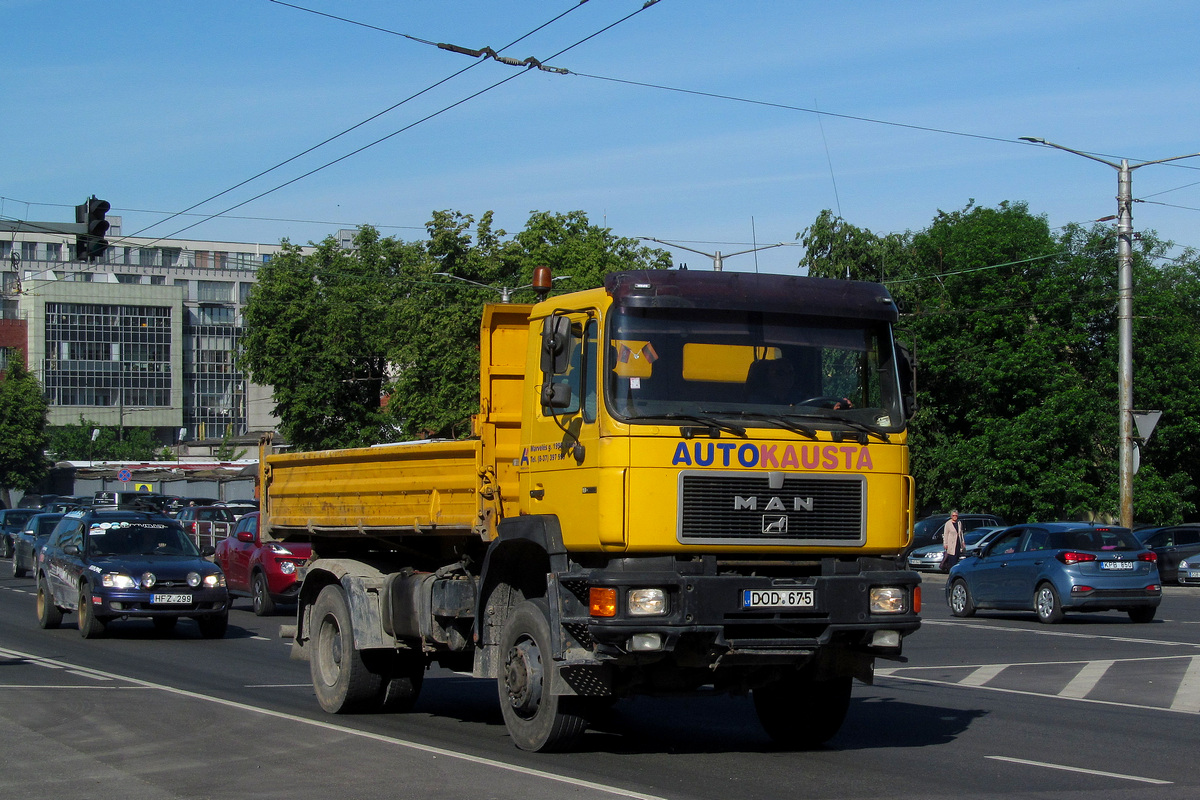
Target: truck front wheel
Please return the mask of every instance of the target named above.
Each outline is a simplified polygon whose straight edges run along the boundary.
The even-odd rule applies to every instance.
[[[522,602],[514,608],[505,622],[500,640],[501,665],[498,681],[499,698],[505,724],[516,746],[523,750],[547,752],[568,749],[586,730],[587,720],[582,712],[585,706],[584,698],[552,695],[553,677],[556,666],[552,659],[548,607],[545,600],[540,598]]]
[[[823,681],[812,680],[801,673],[753,690],[753,701],[761,724],[770,737],[778,744],[792,748],[812,748],[821,745],[836,734],[845,719],[852,690],[852,678],[846,677]]]
[[[329,713],[348,713],[365,710],[376,704],[381,693],[382,676],[368,668],[361,652],[355,649],[350,611],[342,587],[338,585],[330,585],[321,590],[312,609],[312,654],[310,660],[310,671],[315,694],[322,708]]]

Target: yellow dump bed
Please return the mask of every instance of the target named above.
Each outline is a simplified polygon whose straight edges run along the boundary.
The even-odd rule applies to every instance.
[[[471,533],[492,539],[499,518],[517,513],[517,479],[513,463],[520,450],[520,406],[525,379],[525,349],[530,305],[504,304],[485,307],[480,340],[481,402],[473,439],[426,441],[326,451],[268,454],[266,446],[260,458],[261,527],[266,534],[278,540],[316,536],[370,536],[390,538],[412,534],[455,535]]]
[[[279,454],[268,457],[264,469],[263,510],[272,536],[279,539],[299,535],[365,535],[388,536],[412,532],[468,531],[485,521],[480,495],[481,445],[479,440],[419,442],[340,450]]]

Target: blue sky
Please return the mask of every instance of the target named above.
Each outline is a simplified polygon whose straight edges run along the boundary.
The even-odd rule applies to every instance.
[[[111,202],[126,234],[271,243],[286,237],[300,244],[364,222],[405,239],[421,238],[432,210],[494,211],[498,227],[519,231],[532,211],[581,211],[621,236],[654,238],[723,254],[794,239],[824,208],[877,233],[925,228],[938,211],[1021,200],[1056,226],[1115,214],[1116,170],[1078,156],[1019,142],[1032,135],[1111,159],[1152,160],[1200,152],[1200,6],[1193,2],[858,2],[663,0],[637,14],[643,0],[298,1],[296,5],[382,28],[376,30],[265,0],[209,0],[203,3],[0,0],[7,35],[0,56],[4,113],[0,128],[0,218],[73,222],[73,206],[93,193]],[[1200,158],[1134,171],[1134,225],[1186,246],[1200,246]],[[324,146],[195,209],[213,215],[269,191],[221,217],[181,231],[204,217],[168,215],[202,202],[428,88],[420,95]],[[793,272],[802,251],[793,244],[729,258],[725,269]],[[520,38],[504,55],[534,58],[571,74],[526,70],[442,50],[418,40],[497,50]],[[286,186],[278,187],[393,133],[388,139]],[[691,268],[711,266],[705,255],[676,251]]]

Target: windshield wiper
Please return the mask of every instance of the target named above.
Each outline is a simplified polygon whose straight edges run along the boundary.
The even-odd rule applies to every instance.
[[[660,418],[675,421],[686,421],[693,422],[708,428],[721,430],[742,438],[747,438],[746,429],[736,424],[709,417],[670,412],[659,415],[648,415],[648,418]]]
[[[788,419],[788,415],[743,411],[730,411],[721,413],[734,414],[743,419],[758,419],[773,422],[792,432],[800,434],[814,440],[818,438],[815,430],[807,426]],[[705,411],[705,413],[718,413]]]
[[[826,414],[815,414],[807,416],[817,417],[841,423],[855,430],[878,437],[881,441],[886,442],[890,441],[888,434],[884,431],[878,428],[840,415]]]

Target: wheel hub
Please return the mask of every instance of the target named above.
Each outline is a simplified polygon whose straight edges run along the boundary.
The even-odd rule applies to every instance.
[[[536,712],[541,700],[543,680],[543,670],[539,651],[535,644],[527,640],[515,644],[508,652],[505,663],[505,683],[509,702],[514,710],[524,717],[532,716]]]

